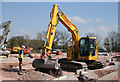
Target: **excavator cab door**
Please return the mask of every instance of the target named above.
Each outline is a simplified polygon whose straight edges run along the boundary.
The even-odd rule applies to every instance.
[[[90,47],[89,42],[89,38],[81,38],[79,42],[79,48],[80,56],[89,56],[90,54],[90,50],[89,45]]]

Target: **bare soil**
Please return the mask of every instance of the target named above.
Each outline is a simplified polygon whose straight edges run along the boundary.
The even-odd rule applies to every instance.
[[[106,69],[94,71],[98,76],[100,78],[104,76],[113,72],[118,71],[118,69],[116,68],[112,69]]]
[[[45,73],[43,73],[39,71],[35,71],[33,67],[32,66],[32,62],[34,59],[27,58],[29,59],[24,59],[23,62],[23,70],[24,70],[26,71],[22,74],[24,75],[18,75],[18,67],[19,69],[18,64],[18,59],[17,61],[15,60],[10,61],[10,60],[8,61],[4,59],[4,62],[0,63],[1,65],[2,70],[1,68],[0,71],[2,74],[2,80],[51,80],[55,78],[55,77],[52,76]],[[100,70],[93,71],[98,75],[99,79],[100,78],[104,76],[113,72],[117,71],[119,69],[102,69]],[[113,57],[112,56],[99,56],[97,61],[105,62],[107,58],[108,59]],[[53,58],[66,58],[66,55],[62,54],[64,55],[54,55],[53,53]],[[11,54],[9,58],[17,58],[18,55],[16,54]],[[65,75],[73,73],[74,72],[71,72],[63,71],[63,75]],[[33,54],[31,55],[35,57],[33,58],[39,58],[39,55],[41,54]],[[13,69],[11,70],[9,70],[10,66],[11,64],[13,67]],[[117,79],[116,77],[115,79]]]
[[[22,75],[17,79],[20,80],[51,80],[55,78],[55,77],[49,75],[38,71],[32,70],[27,70],[24,75]]]

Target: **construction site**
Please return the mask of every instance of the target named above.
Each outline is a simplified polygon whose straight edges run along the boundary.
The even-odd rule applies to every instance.
[[[99,37],[91,33],[90,35],[90,33],[83,37],[78,33],[80,32],[78,27],[71,22],[71,18],[66,16],[71,13],[64,14],[66,13],[62,12],[66,10],[60,8],[62,7],[58,4],[53,4],[55,5],[50,5],[52,10],[50,14],[50,21],[48,25],[47,31],[45,31],[42,33],[38,33],[37,39],[29,39],[28,36],[14,36],[10,38],[9,37],[12,31],[12,24],[15,24],[13,20],[6,21],[1,23],[0,26],[0,30],[3,29],[0,38],[0,81],[8,81],[8,82],[12,80],[17,81],[21,80],[26,81],[36,81],[40,80],[45,81],[43,80],[59,81],[63,80],[70,81],[78,81],[82,82],[91,81],[105,81],[114,82],[112,81],[119,82],[120,80],[120,50],[119,52],[120,46],[120,38],[119,33],[115,32],[111,32],[112,35],[116,33],[115,37],[108,39],[106,38],[103,42],[99,43]],[[62,32],[55,28],[59,28],[58,22],[60,22],[67,31],[67,32]],[[111,39],[112,40],[108,43],[106,42]],[[69,32],[68,37],[67,35],[66,37],[68,31]],[[101,20],[97,20],[95,21],[99,21]],[[109,43],[112,42],[113,40],[113,43]],[[71,36],[69,36],[70,33]]]

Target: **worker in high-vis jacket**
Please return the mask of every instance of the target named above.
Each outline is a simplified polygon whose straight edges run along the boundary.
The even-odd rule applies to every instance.
[[[18,74],[20,75],[23,74],[22,67],[23,53],[24,55],[23,50],[25,47],[26,46],[22,46],[22,49],[18,50],[19,56],[18,55],[19,65],[19,70]]]

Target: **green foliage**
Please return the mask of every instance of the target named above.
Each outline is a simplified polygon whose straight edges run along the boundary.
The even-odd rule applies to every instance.
[[[32,40],[31,39],[29,44],[32,48],[33,46],[34,51],[36,52],[40,52],[40,48],[41,50],[44,44],[44,41],[33,39]]]
[[[14,46],[23,46],[23,45],[27,47],[32,47],[34,50],[34,52],[40,52],[40,51],[43,47],[45,41],[46,31],[41,31],[43,32],[38,32],[36,38],[37,39],[30,39],[29,35],[21,36],[16,36],[9,39],[8,44],[8,48],[12,48]],[[62,31],[60,31],[56,30],[56,31],[53,43],[53,47],[51,48],[56,49],[67,49],[69,45],[70,44],[72,39],[71,38],[68,32]]]
[[[29,39],[23,36],[17,36],[13,37],[9,39],[7,47],[12,49],[14,45],[15,46],[23,46],[23,45],[27,47],[32,47],[34,50],[34,52],[39,52],[40,50],[41,49],[42,49],[44,42],[43,40],[31,39]]]
[[[23,45],[27,47],[32,47],[34,52],[40,52],[40,51],[43,47],[45,41],[46,31],[42,31],[42,32],[37,33],[36,39],[30,39],[29,35],[21,36],[15,36],[9,39],[8,44],[9,45],[6,47],[11,48],[14,46],[23,46]],[[53,47],[51,48],[56,49],[64,49],[62,50],[68,49],[69,45],[70,47],[72,43],[72,39],[69,33],[65,31],[60,31],[56,30],[55,37],[54,36]],[[105,47],[107,51],[112,51],[110,50],[115,51],[120,51],[120,45],[119,47],[120,43],[120,33],[119,36],[117,32],[110,32],[106,38],[104,38],[104,43],[103,41],[104,47]],[[97,35],[93,33],[90,33],[87,35],[91,36],[95,36],[97,37],[98,45],[100,48],[98,49],[102,49],[103,47],[101,44],[101,40],[102,40],[101,36]]]
[[[11,48],[14,46],[21,46],[25,45],[26,41],[25,42],[24,36],[14,36],[16,37],[12,37],[8,42],[8,44],[9,42],[8,47]]]

